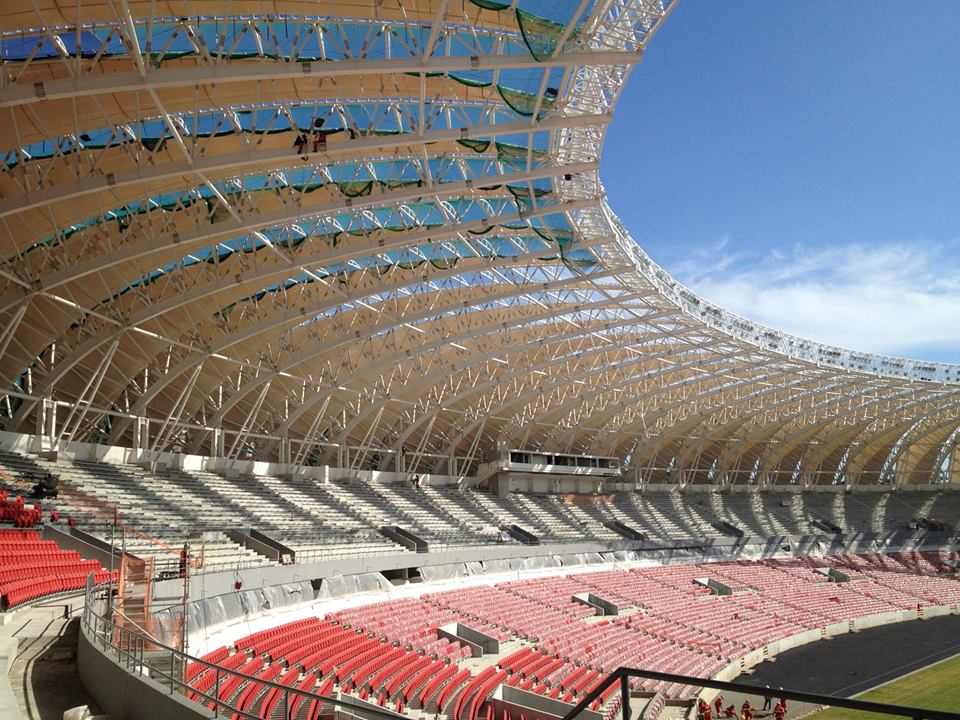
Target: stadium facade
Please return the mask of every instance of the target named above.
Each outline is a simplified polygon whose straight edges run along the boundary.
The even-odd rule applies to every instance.
[[[871,355],[802,340],[737,317],[681,286],[646,255],[608,207],[598,171],[601,148],[619,93],[673,4],[646,0],[431,0],[354,3],[88,1],[70,5],[12,0],[2,8],[0,224],[0,366],[6,387],[0,405],[4,431],[36,435],[42,450],[75,441],[129,447],[142,454],[171,451],[293,464],[467,475],[503,447],[618,457],[630,478],[655,483],[799,484],[954,483],[960,427],[960,367]]]

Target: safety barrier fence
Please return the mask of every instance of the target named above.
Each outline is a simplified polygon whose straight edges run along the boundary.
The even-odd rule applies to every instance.
[[[112,616],[117,612],[109,608],[106,594],[90,585],[87,589],[81,627],[94,645],[129,672],[152,679],[167,687],[170,693],[191,694],[206,706],[212,704],[214,715],[257,720],[260,716],[230,704],[230,698],[220,698],[221,691],[231,679],[257,684],[266,692],[277,691],[279,697],[271,717],[293,720],[305,702],[307,707],[316,702],[334,706],[345,712],[374,720],[397,720],[405,716],[345,697],[338,698],[318,694],[237,672],[189,655],[177,649],[161,643],[121,615],[119,623]],[[632,720],[634,701],[653,702],[648,698],[633,697],[631,679],[686,686],[698,689],[698,696],[712,699],[720,693],[729,693],[731,697],[760,699],[773,694],[779,699],[812,706],[827,706],[866,713],[865,718],[909,718],[913,720],[960,720],[960,713],[894,705],[780,688],[773,691],[767,687],[633,668],[621,667],[611,673],[564,716],[561,720],[575,720],[598,699],[610,697],[610,687],[619,684],[621,720]],[[214,674],[214,682],[206,691],[193,687],[185,680],[187,667],[195,663]]]
[[[220,698],[220,693],[231,679],[257,684],[266,692],[276,691],[280,694],[271,716],[272,720],[293,720],[300,712],[300,707],[309,707],[314,701],[336,707],[342,711],[371,720],[406,720],[403,715],[346,697],[337,698],[301,690],[265,679],[233,671],[182,652],[175,648],[161,643],[114,610],[107,609],[107,594],[87,588],[82,619],[82,629],[95,647],[114,660],[128,672],[143,677],[148,677],[166,687],[170,694],[192,695],[197,701],[197,709],[210,705],[215,717],[223,716],[248,720],[260,720],[260,714],[247,711],[230,703],[231,698]],[[214,682],[208,690],[204,691],[191,686],[186,678],[187,667],[195,663],[214,674]]]
[[[608,695],[611,687],[619,684],[620,701],[623,720],[632,720],[631,700],[639,700],[631,692],[631,679],[651,680],[657,682],[689,686],[699,689],[698,697],[706,697],[711,699],[719,693],[728,693],[731,698],[760,700],[766,697],[776,697],[778,701],[782,698],[808,707],[825,706],[861,712],[864,720],[882,720],[893,718],[909,718],[913,720],[960,720],[960,713],[894,705],[829,695],[778,688],[774,689],[741,683],[701,678],[636,668],[622,667],[615,670],[580,701],[560,720],[575,720],[597,699]],[[637,720],[641,720],[646,716],[640,715]]]

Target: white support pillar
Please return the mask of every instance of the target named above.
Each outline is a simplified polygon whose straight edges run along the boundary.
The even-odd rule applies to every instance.
[[[224,457],[225,449],[225,440],[224,433],[221,427],[215,427],[211,434],[211,455],[215,457]]]
[[[289,436],[285,433],[280,437],[279,448],[279,463],[290,465],[292,456],[291,449],[291,444]]]
[[[141,453],[149,450],[149,433],[150,435],[149,420],[145,417],[141,416],[136,418],[133,436],[133,447],[135,456],[139,456]]]
[[[37,434],[40,445],[40,451],[43,452],[50,450],[55,450],[54,444],[57,426],[56,417],[57,404],[50,398],[43,398],[36,417],[37,421]]]

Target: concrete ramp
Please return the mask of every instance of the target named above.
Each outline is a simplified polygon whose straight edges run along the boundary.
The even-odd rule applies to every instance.
[[[594,608],[598,611],[597,614],[606,616],[613,615],[619,615],[620,609],[618,605],[612,602],[592,593],[586,592],[576,594],[571,597],[572,601]]]
[[[730,595],[734,594],[733,588],[712,578],[706,577],[694,578],[693,582],[698,585],[708,588],[713,595]]]

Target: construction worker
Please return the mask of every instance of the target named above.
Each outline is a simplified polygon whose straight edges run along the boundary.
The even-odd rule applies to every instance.
[[[186,573],[189,555],[189,544],[185,542],[179,556],[179,577],[184,578]]]

